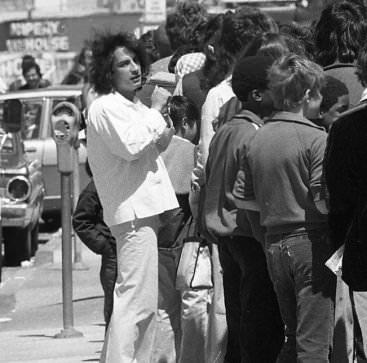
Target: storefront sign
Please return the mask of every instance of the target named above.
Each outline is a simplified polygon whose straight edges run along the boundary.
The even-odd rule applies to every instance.
[[[64,22],[60,20],[45,20],[43,21],[23,21],[11,22],[9,25],[9,37],[6,41],[7,50],[11,52],[37,52],[44,51],[48,52],[57,51],[70,51],[69,37],[66,34],[66,27]]]

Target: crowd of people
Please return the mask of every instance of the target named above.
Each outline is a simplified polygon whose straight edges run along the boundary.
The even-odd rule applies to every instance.
[[[348,240],[352,224],[357,217],[361,226],[367,225],[367,130],[364,118],[367,95],[367,7],[362,0],[336,1],[324,8],[319,19],[312,25],[280,24],[256,7],[241,6],[225,13],[212,15],[195,0],[179,1],[163,24],[137,38],[126,31],[98,33],[81,53],[64,83],[84,83],[87,145],[91,182],[81,194],[73,218],[73,228],[87,246],[102,256],[101,281],[105,295],[104,315],[107,329],[100,362],[113,363],[177,362],[182,363],[350,363],[367,361],[367,292],[355,290],[343,280],[343,275],[328,268],[325,263]],[[177,284],[176,273],[189,231],[210,253],[210,281],[197,286]],[[47,86],[34,60],[23,59],[24,89]],[[367,231],[361,227],[358,231],[361,242],[367,244]]]

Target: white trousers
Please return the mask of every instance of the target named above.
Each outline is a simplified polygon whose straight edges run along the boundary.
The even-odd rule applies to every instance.
[[[151,361],[155,336],[158,298],[158,261],[157,232],[159,224],[158,215],[148,218],[136,220],[111,227],[111,231],[116,240],[118,272],[115,286],[113,311],[110,323],[107,331],[100,362],[107,363],[147,363]]]

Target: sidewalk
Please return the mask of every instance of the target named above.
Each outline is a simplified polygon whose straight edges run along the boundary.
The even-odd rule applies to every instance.
[[[74,330],[83,333],[83,337],[63,338],[53,338],[63,330],[62,273],[61,266],[61,242],[60,235],[55,235],[48,243],[40,246],[34,266],[23,269],[17,269],[17,272],[6,271],[3,284],[0,290],[0,362],[13,363],[17,362],[44,363],[52,362],[57,363],[98,362],[104,336],[103,303],[103,293],[99,280],[100,256],[94,254],[82,245],[82,265],[83,269],[73,270],[73,308]]]

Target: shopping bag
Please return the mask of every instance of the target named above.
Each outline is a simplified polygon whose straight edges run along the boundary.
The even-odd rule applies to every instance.
[[[210,247],[205,239],[201,238],[195,231],[192,218],[190,218],[187,225],[186,231],[187,235],[183,239],[183,245],[177,269],[176,280],[176,288],[180,290],[207,288],[213,288],[211,258]]]

